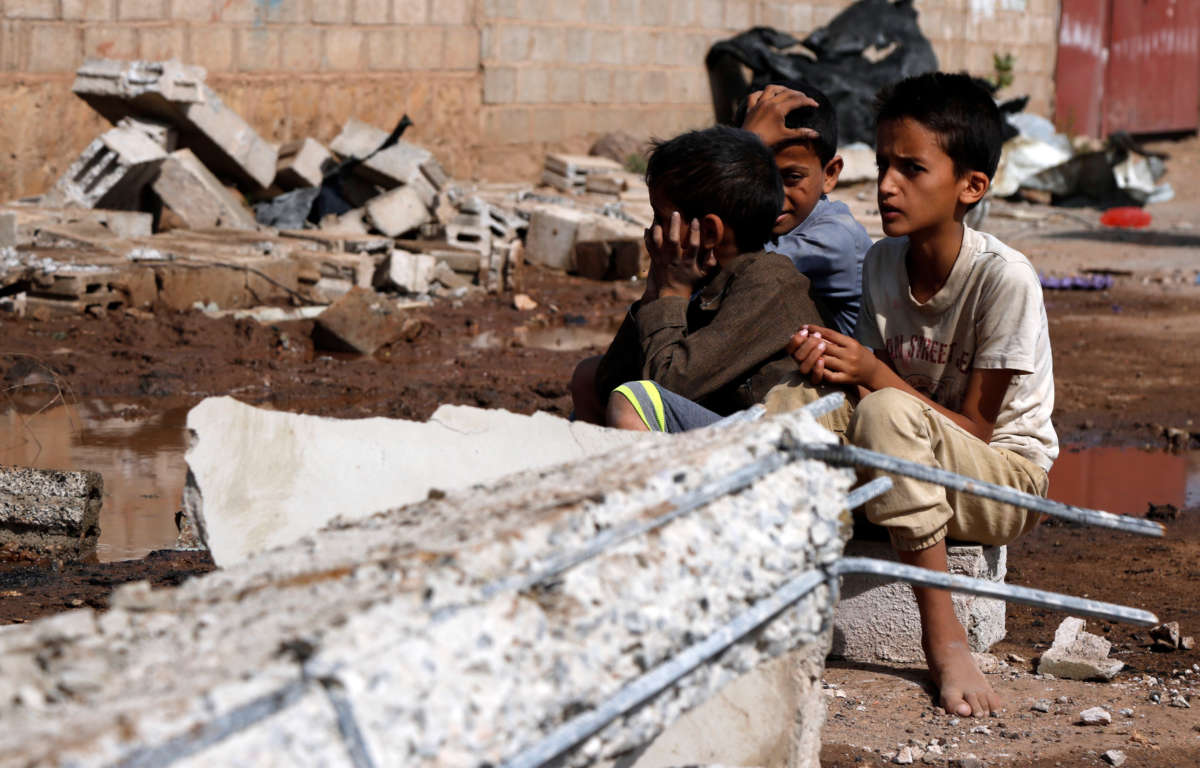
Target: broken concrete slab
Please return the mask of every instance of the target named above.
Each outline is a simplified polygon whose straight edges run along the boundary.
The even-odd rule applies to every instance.
[[[435,196],[445,181],[445,174],[431,152],[421,147],[402,140],[393,145],[368,157],[355,167],[354,173],[369,182],[387,188],[424,182]]]
[[[5,631],[0,642],[0,748],[12,764],[147,765],[355,764],[414,766],[503,764],[581,712],[592,711],[644,671],[714,633],[803,571],[820,569],[837,558],[840,539],[815,544],[809,532],[836,523],[852,475],[814,462],[791,462],[741,491],[712,501],[656,532],[610,549],[564,574],[549,590],[485,589],[506,579],[529,579],[557,554],[578,551],[600,531],[632,526],[785,443],[829,440],[828,433],[789,414],[783,420],[640,442],[582,461],[442,494],[362,520],[340,522],[305,539],[166,590],[139,583],[117,589],[106,612],[76,611]],[[635,754],[733,682],[791,650],[813,659],[814,667],[792,667],[789,691],[763,690],[762,698],[781,696],[796,701],[790,739],[772,732],[755,755],[787,753],[797,768],[817,765],[816,744],[803,738],[820,718],[820,652],[828,637],[831,591],[821,584],[779,616],[566,754],[563,765],[601,764]],[[257,456],[276,459],[236,477],[252,491],[299,454],[263,450],[258,435],[205,432],[218,446],[248,440]],[[354,450],[369,421],[350,422],[343,451]],[[395,462],[358,476],[365,488],[386,480]],[[327,509],[335,499],[316,484],[319,501]],[[723,751],[705,762],[741,762]]]
[[[298,540],[338,516],[350,520],[425,498],[432,490],[451,491],[494,480],[513,472],[543,468],[661,436],[601,428],[540,413],[530,416],[458,406],[441,406],[427,423],[388,419],[338,420],[257,409],[227,398],[208,398],[188,414],[188,427],[196,436],[187,455],[190,472],[185,504],[219,566],[224,567],[258,551]]]
[[[78,560],[93,556],[100,532],[99,515],[102,503],[103,483],[100,473],[85,471],[66,471],[0,466],[0,549],[12,555]]]
[[[255,191],[267,188],[275,177],[277,152],[275,146],[263,140],[246,121],[227,107],[216,93],[204,83],[205,73],[202,68],[185,66],[177,61],[123,61],[102,59],[86,61],[78,70],[72,90],[98,112],[114,124],[129,116],[163,120],[175,126],[179,132],[179,146],[191,149],[206,167],[215,174],[235,179],[240,185]]]
[[[581,276],[597,280],[626,280],[632,277],[644,275],[648,267],[648,256],[643,242],[632,240],[621,240],[617,241],[576,241],[574,258],[575,272]]]
[[[432,214],[419,195],[411,186],[402,186],[385,193],[367,202],[365,208],[367,222],[378,231],[390,237],[396,237],[412,231],[433,220]]]
[[[891,662],[905,663],[924,662],[921,640],[919,615],[911,587],[903,582],[881,582],[880,578],[863,575],[849,575],[842,578],[842,594],[836,611],[831,655],[862,663]],[[956,614],[967,631],[970,650],[981,654],[1005,637],[1005,605],[1003,601],[964,594],[954,593],[952,597]],[[956,545],[948,548],[949,572],[1002,584],[1006,573],[1006,548],[971,545]],[[846,555],[896,561],[896,555],[888,543],[853,539],[846,546]]]
[[[542,181],[565,192],[574,193],[585,191],[587,180],[590,176],[621,172],[625,169],[621,164],[603,157],[549,153],[545,157]]]
[[[331,150],[344,159],[354,158],[361,160],[380,148],[389,134],[383,130],[351,117],[344,125],[340,133],[331,141],[329,146]]]
[[[438,262],[434,256],[426,254],[415,254],[396,249],[388,258],[386,268],[382,273],[380,282],[384,287],[410,294],[423,294],[428,292],[435,273],[435,268]]]
[[[68,168],[46,195],[43,202],[48,207],[75,206],[85,208],[98,208],[136,210],[140,207],[142,189],[153,180],[167,153],[144,133],[134,128],[116,127],[106,132],[92,142]]]
[[[317,317],[313,333],[314,343],[321,348],[372,356],[380,347],[407,336],[414,336],[420,329],[420,322],[404,312],[397,310],[389,299],[368,289],[354,287]]]
[[[343,233],[357,235],[367,235],[370,231],[370,226],[367,220],[365,208],[355,208],[341,215],[329,214],[322,219],[319,225],[321,230],[330,233]]]
[[[189,149],[181,149],[167,156],[152,187],[166,205],[182,219],[189,229],[225,228],[249,230],[256,230],[258,225],[253,214],[241,204],[197,158]]]
[[[117,127],[128,128],[140,131],[161,147],[165,152],[170,153],[177,149],[178,137],[178,131],[171,125],[165,122],[134,117],[126,117],[117,122]]]
[[[530,262],[555,269],[575,271],[575,248],[577,243],[599,241],[611,243],[624,242],[642,243],[644,231],[638,226],[614,217],[554,204],[540,204],[532,213],[525,244],[525,258]]]
[[[1124,666],[1123,662],[1108,658],[1112,643],[1102,637],[1084,631],[1085,620],[1068,616],[1057,629],[1052,647],[1041,656],[1038,663],[1038,673],[1051,674],[1059,678],[1078,680],[1111,680]]]
[[[288,190],[305,187],[319,187],[327,173],[331,172],[337,165],[336,160],[327,148],[319,142],[311,138],[306,138],[301,140],[287,143],[280,147],[277,162],[277,167],[274,184],[281,189]]]

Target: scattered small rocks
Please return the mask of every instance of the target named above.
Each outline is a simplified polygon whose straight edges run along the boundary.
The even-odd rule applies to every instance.
[[[911,764],[914,763],[914,755],[911,747],[906,746],[901,748],[893,759],[893,763],[903,765]]]
[[[1159,625],[1150,631],[1150,635],[1153,640],[1152,650],[1166,652],[1177,650],[1192,650],[1194,646],[1194,636],[1183,636],[1178,622],[1173,621]]]
[[[953,763],[954,768],[984,768],[984,762],[974,754],[968,754],[968,755],[961,757]]]
[[[1051,702],[1046,699],[1039,699],[1032,705],[1031,710],[1048,714],[1051,710]]]
[[[1102,758],[1109,764],[1118,768],[1126,763],[1127,758],[1124,752],[1115,749],[1111,749],[1102,754]]]
[[[1181,694],[1177,694],[1172,697],[1169,705],[1172,707],[1181,708],[1190,708],[1191,706],[1188,698]]]
[[[537,308],[538,303],[526,294],[518,293],[513,296],[513,307],[520,311],[531,311]]]
[[[1046,679],[1060,678],[1078,680],[1110,680],[1125,666],[1122,662],[1107,658],[1112,644],[1102,637],[1084,632],[1085,620],[1075,617],[1067,617],[1056,630],[1053,646],[1040,657],[1037,670]]]
[[[976,734],[991,735],[991,731],[989,727],[985,725],[980,725],[972,728],[970,732]]]
[[[1106,725],[1111,723],[1112,718],[1110,713],[1101,707],[1092,707],[1081,712],[1079,716],[1079,722],[1088,725]]]
[[[1125,717],[1130,718],[1134,717],[1134,710],[1131,708],[1124,708],[1119,711],[1119,714]]]

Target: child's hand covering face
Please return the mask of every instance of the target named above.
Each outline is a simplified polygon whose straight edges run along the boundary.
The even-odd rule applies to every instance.
[[[650,278],[660,296],[669,295],[689,297],[697,285],[705,281],[715,269],[717,263],[711,252],[703,253],[701,247],[701,227],[698,219],[692,219],[684,236],[681,214],[673,210],[665,233],[661,224],[656,223],[645,231],[645,241],[651,259]]]
[[[786,116],[794,110],[806,107],[819,107],[816,101],[802,92],[777,85],[769,85],[764,90],[751,93],[747,100],[748,110],[742,125],[742,129],[755,133],[769,147],[773,147],[782,142],[792,140],[817,140],[820,134],[814,129],[805,127],[788,128],[785,123]]]

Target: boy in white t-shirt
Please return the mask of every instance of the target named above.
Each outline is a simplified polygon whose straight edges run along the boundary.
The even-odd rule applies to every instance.
[[[864,262],[862,304],[854,339],[825,328],[805,325],[791,342],[800,370],[767,394],[768,411],[786,410],[814,397],[812,385],[848,387],[862,399],[827,421],[853,444],[1043,496],[1059,445],[1050,419],[1055,397],[1046,314],[1037,273],[1025,256],[962,223],[965,215],[986,193],[998,162],[1002,140],[1000,114],[991,96],[965,75],[933,73],[904,80],[879,93],[877,130],[878,202],[886,238],[872,246]],[[865,506],[868,520],[885,527],[902,562],[940,571],[947,570],[946,537],[993,545],[1006,544],[1038,524],[1036,513],[901,477],[893,477],[893,489]],[[915,587],[926,659],[946,712],[963,716],[997,713],[1004,703],[982,676],[970,654],[965,631],[956,618],[948,591]]]

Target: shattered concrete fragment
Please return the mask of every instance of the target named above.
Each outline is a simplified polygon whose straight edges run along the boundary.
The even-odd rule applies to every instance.
[[[1102,707],[1093,707],[1082,711],[1079,715],[1079,721],[1081,724],[1094,725],[1106,725],[1111,723],[1112,718],[1110,713]]]
[[[47,193],[43,202],[49,207],[75,206],[79,207],[135,210],[139,208],[142,189],[152,181],[166,155],[165,150],[138,129],[117,127],[106,132],[92,142]]]
[[[252,190],[264,189],[270,185],[275,175],[277,152],[275,146],[263,140],[246,121],[227,107],[216,93],[204,83],[205,73],[202,68],[185,66],[176,61],[152,62],[143,61],[89,60],[79,68],[72,90],[98,112],[114,124],[129,116],[163,120],[179,129],[179,146],[191,149],[205,166],[215,174],[231,177]]]
[[[428,292],[431,281],[434,277],[437,260],[431,255],[410,253],[395,249],[388,258],[384,282],[387,287],[411,294],[422,294]]]
[[[416,229],[422,225],[432,221],[432,214],[416,192],[410,186],[402,186],[385,193],[367,202],[365,208],[366,218],[370,225],[382,233],[391,237],[396,237]]]
[[[1180,624],[1176,621],[1162,624],[1155,627],[1150,631],[1150,635],[1155,641],[1155,649],[1174,650],[1180,648],[1181,642]]]
[[[327,173],[333,170],[337,164],[331,152],[320,143],[310,138],[287,143],[280,147],[274,184],[285,191],[305,187],[319,187]]]
[[[388,132],[351,117],[344,125],[340,133],[330,143],[330,149],[342,158],[353,158],[361,160],[377,150],[388,137]]]
[[[438,261],[433,272],[432,279],[439,283],[447,289],[453,290],[470,286],[474,284],[472,280],[468,279],[452,269],[444,261]]]
[[[354,287],[317,317],[313,334],[314,342],[321,348],[371,355],[380,348],[414,331],[413,318],[393,307],[388,299],[368,289]]]
[[[370,227],[367,221],[365,208],[357,208],[340,215],[330,214],[323,218],[320,223],[320,229],[327,232],[360,235],[367,235],[370,231]]]
[[[103,483],[100,473],[85,471],[62,471],[0,466],[0,548],[10,553],[75,560],[93,555],[100,532],[99,515],[102,503]]]
[[[185,223],[189,229],[226,228],[248,230],[256,230],[258,225],[253,214],[241,204],[197,158],[189,149],[180,149],[168,156],[162,164],[159,174],[153,185],[154,191]]]
[[[1083,680],[1111,680],[1124,666],[1123,662],[1108,658],[1112,643],[1099,636],[1083,631],[1085,620],[1075,617],[1067,617],[1056,630],[1054,644],[1038,659],[1038,673],[1066,679]]]
[[[1125,764],[1127,760],[1126,754],[1123,751],[1115,749],[1111,749],[1102,753],[1101,758],[1107,763],[1115,768],[1119,768]]]
[[[177,148],[178,138],[178,131],[170,124],[157,120],[143,119],[131,116],[124,118],[117,122],[117,127],[128,128],[140,131],[161,147],[168,153],[174,152]]]
[[[553,153],[546,155],[542,181],[565,192],[573,193],[585,191],[588,178],[592,176],[620,172],[624,170],[621,164],[604,157],[573,155]]]
[[[445,173],[431,152],[401,139],[395,144],[368,157],[354,169],[354,173],[369,182],[388,188],[403,185],[424,184],[434,196],[445,182]]]
[[[17,215],[15,212],[10,212],[0,211],[0,248],[14,247],[18,244]]]

